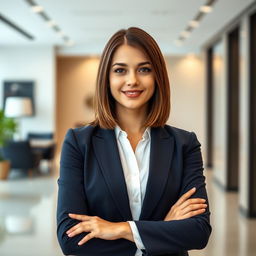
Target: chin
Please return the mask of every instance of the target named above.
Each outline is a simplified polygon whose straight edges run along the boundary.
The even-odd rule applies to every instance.
[[[142,107],[146,105],[144,104],[138,104],[136,105],[123,105],[123,108],[133,110],[138,110],[144,108]]]

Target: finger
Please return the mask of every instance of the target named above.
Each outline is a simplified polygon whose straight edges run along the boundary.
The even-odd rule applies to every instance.
[[[86,222],[85,224],[85,222],[80,222],[74,226],[67,231],[66,234],[69,234],[81,226],[85,227]],[[90,227],[88,225],[90,224],[87,224],[87,227]]]
[[[178,219],[185,219],[190,218],[194,216],[199,215],[205,212],[205,209],[199,209],[201,210],[192,211],[184,215],[180,218]]]
[[[71,228],[67,231],[66,230],[66,234],[68,234],[72,232],[79,227],[80,223],[77,224]]]
[[[193,188],[189,190],[189,191],[182,195],[176,203],[177,206],[178,204],[178,206],[188,199],[189,197],[190,199],[190,196],[194,194],[196,190],[196,189],[194,186]]]
[[[188,206],[190,205],[197,204],[202,204],[206,202],[206,200],[201,198],[190,198],[192,199],[187,199],[186,201],[181,204],[180,204],[179,208],[182,209],[183,209]]]
[[[69,213],[71,214],[68,214],[70,218],[75,219],[82,221],[90,220],[91,217],[86,215],[73,214]]]
[[[93,238],[94,238],[94,233],[92,232],[88,234],[87,234],[83,239],[79,241],[78,245],[80,246],[88,241]]]
[[[207,208],[207,204],[192,204],[194,205],[190,205],[183,209],[182,211],[182,215],[184,215],[190,212],[197,210],[205,209]]]
[[[85,231],[83,228],[84,227],[79,226],[81,227],[79,227],[71,232],[71,233],[68,234],[68,237],[73,237]]]
[[[70,233],[68,235],[69,237],[73,237],[83,232],[90,232],[92,230],[90,225],[85,224],[87,225],[85,225],[84,223],[82,224],[81,224],[75,229]]]

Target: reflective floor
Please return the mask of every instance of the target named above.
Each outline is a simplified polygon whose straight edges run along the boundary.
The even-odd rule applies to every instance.
[[[191,256],[256,256],[256,219],[248,219],[243,217],[238,210],[238,196],[236,192],[225,192],[212,180],[212,170],[205,171],[208,195],[210,204],[212,232],[208,245],[204,250],[198,251],[192,251],[188,254]]]
[[[55,175],[42,174],[30,177],[15,175],[7,181],[0,181],[0,256],[56,256],[63,255],[58,245],[56,237],[56,223],[55,219],[56,203],[56,196],[57,188]],[[211,214],[211,222],[213,227],[213,231],[207,248],[201,251],[190,251],[191,256],[256,256],[256,220],[248,220],[242,217],[238,212],[237,197],[237,193],[225,193],[212,182],[211,171],[209,170],[205,172],[207,179],[208,192],[210,201]]]
[[[55,218],[56,204],[56,179],[49,175],[43,174],[28,178],[23,176],[14,178],[8,181],[0,181],[0,256],[49,256],[55,256],[63,255],[57,243],[55,228],[56,224]]]

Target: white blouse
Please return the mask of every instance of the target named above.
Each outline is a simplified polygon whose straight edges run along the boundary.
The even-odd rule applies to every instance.
[[[136,147],[135,154],[130,143],[127,137],[127,133],[117,126],[115,128],[115,133],[121,162],[123,170],[126,183],[130,206],[131,212],[134,220],[139,220],[140,215],[143,202],[145,195],[149,171],[150,146],[151,142],[150,131],[150,127],[147,128],[144,133],[141,140],[139,142]],[[133,235],[137,249],[135,256],[141,256],[142,254],[141,249],[145,249],[145,248],[141,239],[136,225],[133,220],[129,222]]]

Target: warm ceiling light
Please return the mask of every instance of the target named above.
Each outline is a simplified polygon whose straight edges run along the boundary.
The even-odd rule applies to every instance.
[[[191,20],[189,23],[190,26],[194,28],[198,27],[199,26],[199,22],[195,20]]]
[[[38,5],[35,5],[31,7],[32,12],[37,13],[39,13],[43,11],[43,7]]]
[[[52,27],[56,25],[56,22],[52,20],[50,20],[46,22],[47,26]]]
[[[191,33],[190,32],[185,30],[186,31],[182,31],[180,35],[185,38],[188,38],[189,37]]]
[[[212,11],[212,7],[207,5],[202,6],[200,7],[200,11],[204,13],[210,13]]]

